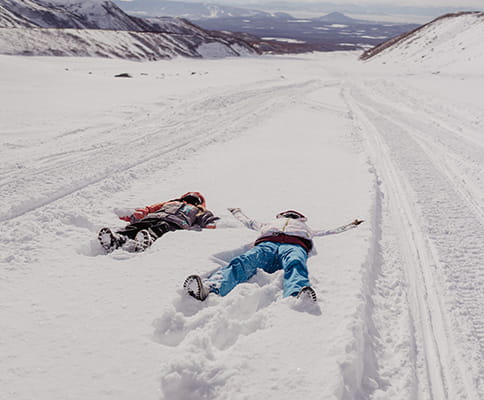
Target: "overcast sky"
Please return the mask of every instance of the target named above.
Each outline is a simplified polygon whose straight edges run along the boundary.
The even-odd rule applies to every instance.
[[[354,4],[363,5],[367,4],[378,5],[384,5],[404,7],[406,6],[431,7],[468,7],[477,10],[484,10],[484,0],[330,0],[326,1],[316,0],[278,0],[283,2],[305,4],[325,4],[329,3],[336,4]],[[273,3],[277,0],[206,0],[180,0],[178,1],[201,2],[209,3],[211,2],[216,3],[240,5],[261,4]]]

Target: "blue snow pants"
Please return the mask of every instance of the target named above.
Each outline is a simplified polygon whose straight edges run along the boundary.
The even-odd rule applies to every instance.
[[[262,242],[243,254],[231,260],[229,264],[211,275],[205,282],[211,289],[211,291],[225,297],[236,285],[247,281],[256,274],[258,268],[259,268],[270,274],[282,269],[284,270],[283,297],[296,296],[302,287],[310,285],[306,263],[308,255],[306,250],[301,245],[270,242]]]

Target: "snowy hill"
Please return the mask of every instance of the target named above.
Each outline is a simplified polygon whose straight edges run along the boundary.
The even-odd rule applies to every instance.
[[[93,56],[112,57],[146,60],[153,60],[172,57],[178,55],[193,57],[217,57],[253,54],[257,53],[252,45],[238,37],[217,32],[209,32],[184,20],[169,17],[159,18],[150,21],[129,16],[111,2],[91,0],[82,2],[78,1],[58,0],[56,4],[44,0],[0,0],[0,54]]]
[[[429,69],[448,71],[452,70],[456,72],[463,69],[467,71],[474,66],[480,64],[484,58],[484,50],[481,39],[484,35],[484,12],[465,12],[464,13],[448,14],[438,18],[431,22],[413,31],[390,40],[363,53],[362,59],[376,62],[402,65],[413,69],[417,66]]]
[[[101,29],[143,31],[150,30],[148,25],[141,19],[134,18],[127,15],[110,1],[94,0],[81,1],[65,0],[50,1],[44,0],[0,0],[0,7],[12,13],[14,13],[20,18],[32,25],[43,28],[67,28],[90,29]],[[2,17],[0,20],[0,26],[4,26]]]

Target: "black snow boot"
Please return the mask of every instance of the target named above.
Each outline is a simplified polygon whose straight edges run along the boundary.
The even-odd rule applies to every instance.
[[[184,289],[186,290],[187,294],[193,297],[198,300],[203,301],[208,297],[210,290],[204,285],[200,276],[196,275],[191,275],[187,277],[183,285]]]
[[[149,234],[148,230],[143,229],[145,230],[140,230],[137,234],[135,238],[136,245],[134,250],[137,252],[142,252],[146,250],[147,248],[151,246],[154,241],[154,239],[150,233]]]
[[[120,247],[126,240],[123,236],[113,233],[111,229],[105,227],[100,230],[98,234],[98,240],[101,246],[109,253]]]
[[[301,289],[297,295],[297,299],[299,299],[305,301],[316,302],[317,300],[316,294],[314,290],[310,287],[306,286]]]

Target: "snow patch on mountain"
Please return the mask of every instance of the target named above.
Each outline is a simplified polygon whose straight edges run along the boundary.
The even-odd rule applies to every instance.
[[[32,27],[36,26],[36,25],[26,20],[20,16],[0,4],[0,28],[5,27],[9,28],[10,27]]]

